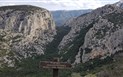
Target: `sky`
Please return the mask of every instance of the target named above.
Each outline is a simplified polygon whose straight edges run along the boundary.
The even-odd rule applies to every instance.
[[[0,0],[0,6],[4,6],[8,5],[6,6],[11,5],[32,5],[45,8],[52,11],[55,10],[74,10],[89,9],[95,9],[99,7],[103,6],[107,4],[112,4],[119,1],[120,0]]]

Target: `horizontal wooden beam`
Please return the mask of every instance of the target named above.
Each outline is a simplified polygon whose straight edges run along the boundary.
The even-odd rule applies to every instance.
[[[56,69],[69,69],[73,66],[69,63],[63,62],[58,62],[46,61],[41,61],[40,64],[41,69],[42,68],[46,68],[49,69],[47,68]]]

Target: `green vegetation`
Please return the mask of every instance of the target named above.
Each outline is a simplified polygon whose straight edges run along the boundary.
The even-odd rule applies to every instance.
[[[82,76],[84,76],[89,73],[93,73],[93,74],[100,71],[100,70],[95,69],[98,67],[102,67],[102,66],[113,62],[113,58],[112,57],[108,57],[106,58],[101,60],[100,58],[96,58],[85,63],[76,65],[76,67],[74,69],[75,72],[80,72]]]
[[[85,48],[85,54],[89,53],[93,50],[89,48]]]
[[[80,73],[73,73],[72,72],[71,77],[81,77]]]
[[[98,77],[94,74],[89,74],[84,77]]]
[[[1,69],[0,74],[1,77],[50,77],[51,76],[51,72],[50,71],[52,70],[46,70],[39,68],[39,59],[36,59],[32,60],[32,58],[27,58],[29,59],[26,59],[19,63],[18,64],[15,68],[11,68],[7,67],[3,69]]]
[[[21,62],[18,62],[16,59],[15,63],[16,61],[16,66],[13,68],[9,68],[11,67],[4,66],[4,68],[0,68],[0,77],[51,77],[52,75],[52,71],[51,69],[47,70],[48,69],[43,69],[39,68],[39,62],[45,60],[52,60],[52,58],[56,56],[56,57],[59,56],[58,53],[58,49],[57,49],[60,42],[64,36],[65,35],[69,32],[70,28],[68,27],[57,27],[57,35],[55,36],[53,41],[48,45],[46,47],[45,53],[46,55],[37,56],[32,58],[29,58],[21,60]],[[67,77],[71,75],[71,71],[66,70],[62,71],[61,69],[60,73],[60,77],[64,77],[67,76]],[[15,40],[21,37],[21,36],[18,35],[12,38],[9,38]],[[6,53],[4,52],[7,50],[4,50],[0,49],[1,50],[0,52],[0,56]],[[3,38],[2,36],[1,38]],[[3,40],[2,42],[4,42]],[[33,48],[32,50],[34,50]]]
[[[32,58],[24,59],[20,62],[16,63],[18,65],[14,67],[16,68],[3,67],[5,68],[2,69],[1,67],[0,72],[0,77],[51,77],[52,75],[52,69],[43,69],[39,67],[39,62],[42,60],[40,56],[40,58],[38,57],[37,57],[33,59]],[[62,77],[70,77],[71,76],[71,72],[68,68],[68,70],[60,70],[59,72],[59,76]]]
[[[63,61],[67,61],[69,59],[71,62],[72,64],[75,60],[75,57],[77,54],[79,50],[80,46],[82,46],[84,44],[84,40],[85,36],[89,29],[93,27],[93,24],[96,22],[94,21],[89,25],[87,26],[89,27],[82,28],[81,31],[80,31],[78,36],[67,46],[66,45],[66,49],[65,47],[64,50],[62,51],[64,51],[62,57],[63,55]],[[71,44],[72,46],[69,48],[69,47]],[[65,51],[67,53],[64,54]],[[82,52],[82,51],[81,50],[81,52]]]
[[[51,77],[52,75],[52,70],[50,69],[45,69],[39,68],[39,62],[43,60],[50,60],[54,57],[63,57],[62,61],[68,61],[66,60],[70,59],[72,63],[73,63],[75,56],[78,52],[78,48],[79,50],[80,46],[82,46],[84,42],[84,38],[89,29],[92,27],[95,22],[93,22],[87,27],[82,29],[79,34],[74,40],[74,41],[69,44],[72,45],[69,49],[63,49],[68,52],[66,54],[58,55],[58,46],[63,37],[69,32],[70,28],[66,27],[57,27],[57,34],[54,38],[54,39],[51,43],[46,46],[45,55],[38,56],[31,58],[24,59],[20,62],[16,61],[16,66],[13,68],[9,68],[11,67],[4,66],[4,68],[0,68],[0,77]],[[93,77],[97,77],[97,75],[97,73],[102,72],[107,72],[102,75],[106,74],[109,77],[122,77],[123,75],[123,66],[122,68],[123,62],[123,55],[122,50],[119,54],[118,52],[117,55],[113,55],[104,59],[100,59],[100,56],[96,58],[85,63],[82,63],[75,65],[75,67],[71,69],[67,70],[63,70],[59,71],[60,77]],[[4,55],[7,50],[1,49],[0,50],[0,56]],[[91,49],[87,48],[85,48],[86,53],[90,53]],[[0,36],[0,43],[1,42],[5,42],[1,39],[3,39],[3,36]],[[17,39],[21,37],[19,36],[15,37],[12,39]],[[82,55],[82,51],[84,50],[81,50],[81,57]],[[98,77],[102,77],[101,76],[98,76]],[[105,77],[106,76],[102,76],[103,77]],[[33,50],[35,49],[30,49]],[[13,54],[12,52],[11,55]]]
[[[101,28],[101,30],[97,30],[99,31],[95,34],[97,39],[102,39],[105,35],[106,31],[105,33]]]
[[[0,77],[51,77],[52,75],[52,70],[50,69],[43,69],[39,68],[39,62],[43,60],[51,60],[55,55],[55,57],[59,56],[57,52],[58,51],[57,47],[59,44],[61,40],[62,39],[58,39],[60,38],[67,34],[69,29],[70,28],[63,28],[63,30],[57,30],[58,32],[58,34],[56,35],[54,40],[48,45],[47,46],[46,52],[46,56],[44,55],[38,56],[31,58],[24,59],[20,62],[16,61],[16,66],[13,68],[9,68],[11,67],[4,66],[4,68],[0,68]],[[89,61],[85,63],[77,64],[74,68],[66,70],[61,70],[59,71],[60,77],[85,77],[83,76],[88,77],[96,77],[97,73],[100,72],[104,71],[108,72],[109,77],[122,77],[123,75],[123,70],[122,66],[123,62],[122,63],[123,58],[122,58],[123,56],[121,52],[123,51],[119,52],[121,53],[116,53],[119,55],[113,55],[110,57],[108,57],[104,59],[100,59],[100,57],[98,57],[95,59]],[[78,44],[76,41],[76,45],[79,44],[80,40],[82,40],[82,36],[84,37],[81,31],[81,35],[78,36]],[[89,53],[90,49],[86,48],[85,50]],[[117,76],[111,73],[115,73],[119,74]],[[70,56],[71,55],[67,56],[65,56],[69,58]],[[85,31],[87,31],[89,28],[87,30],[87,27]],[[74,53],[70,52],[73,54],[75,54],[75,51]],[[72,57],[71,58],[72,60]],[[116,68],[117,67],[119,68]],[[112,72],[109,72],[110,71]]]
[[[104,18],[109,20],[111,22],[115,24],[115,25],[120,24],[120,25],[123,24],[123,20],[122,22],[123,18],[123,13],[111,13],[109,14],[104,16]]]
[[[5,40],[2,38],[7,34],[5,32],[0,30],[0,42],[4,42]]]
[[[80,73],[82,77],[85,76],[86,77],[90,76],[91,77],[90,74],[95,77],[106,77],[104,76],[109,77],[122,77],[123,75],[123,69],[122,64],[123,66],[123,60],[122,62],[123,58],[123,52],[122,51],[118,53],[115,53],[117,54],[110,56],[112,57],[108,57],[104,59],[101,59],[97,58],[89,61],[85,63],[76,65],[74,69],[73,70],[74,72],[79,73]],[[101,74],[99,74],[100,71]]]
[[[58,52],[58,46],[60,42],[61,42],[63,38],[70,30],[70,28],[69,27],[65,27],[61,26],[56,28],[57,30],[57,35],[55,36],[53,41],[46,46],[45,55],[45,59],[46,57],[49,61],[50,60],[54,57],[59,57]]]

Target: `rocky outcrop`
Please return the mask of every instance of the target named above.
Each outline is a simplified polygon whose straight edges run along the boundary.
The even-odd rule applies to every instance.
[[[0,39],[1,39],[0,44],[1,42],[1,48],[4,43],[8,45],[5,46],[6,47],[10,50],[7,50],[8,49],[4,48],[2,49],[6,49],[7,51],[5,52],[7,53],[11,51],[11,52],[13,55],[11,59],[11,61],[15,59],[15,58],[18,59],[24,58],[31,57],[35,55],[39,55],[44,54],[44,50],[46,45],[53,40],[54,35],[56,34],[55,25],[51,15],[49,11],[45,9],[33,6],[27,5],[24,5],[20,6],[10,6],[0,7],[0,28],[1,34],[2,34],[4,31],[5,35],[1,35]],[[6,54],[4,57],[0,55],[0,62],[1,64],[1,61],[5,61],[2,63],[7,63],[8,61],[8,65],[10,62],[8,60],[9,56]],[[1,49],[0,53],[2,53],[4,51]],[[7,56],[8,56],[8,58],[4,58]]]
[[[107,5],[103,7],[97,9],[88,14],[82,15],[73,20],[69,25],[71,26],[71,29],[69,33],[64,37],[59,46],[60,53],[64,55],[66,55],[68,53],[73,52],[73,56],[75,57],[74,63],[77,63],[89,61],[90,59],[99,58],[103,59],[104,58],[107,56],[109,56],[121,50],[123,50],[123,30],[122,23],[123,25],[122,19],[123,11],[122,7],[118,6],[116,5],[118,4],[113,4],[111,5]],[[70,59],[71,61],[72,57],[71,60],[68,55],[68,60]]]
[[[80,48],[84,49],[82,59],[83,63],[84,62],[88,61],[90,59],[94,59],[94,58],[99,56],[103,58],[103,57],[110,56],[112,54],[114,54],[119,51],[123,50],[123,27],[119,25],[115,25],[106,19],[101,19],[97,22],[99,23],[94,24],[94,27],[90,29],[87,33],[85,37],[85,41],[83,46]]]

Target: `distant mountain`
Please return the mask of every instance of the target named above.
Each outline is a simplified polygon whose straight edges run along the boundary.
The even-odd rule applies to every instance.
[[[65,22],[70,19],[70,20],[76,17],[79,17],[77,16],[93,11],[90,9],[86,9],[88,10],[77,10],[65,11],[66,10],[53,11],[51,12],[53,16],[53,18],[56,24],[56,26],[60,26],[64,25]]]

